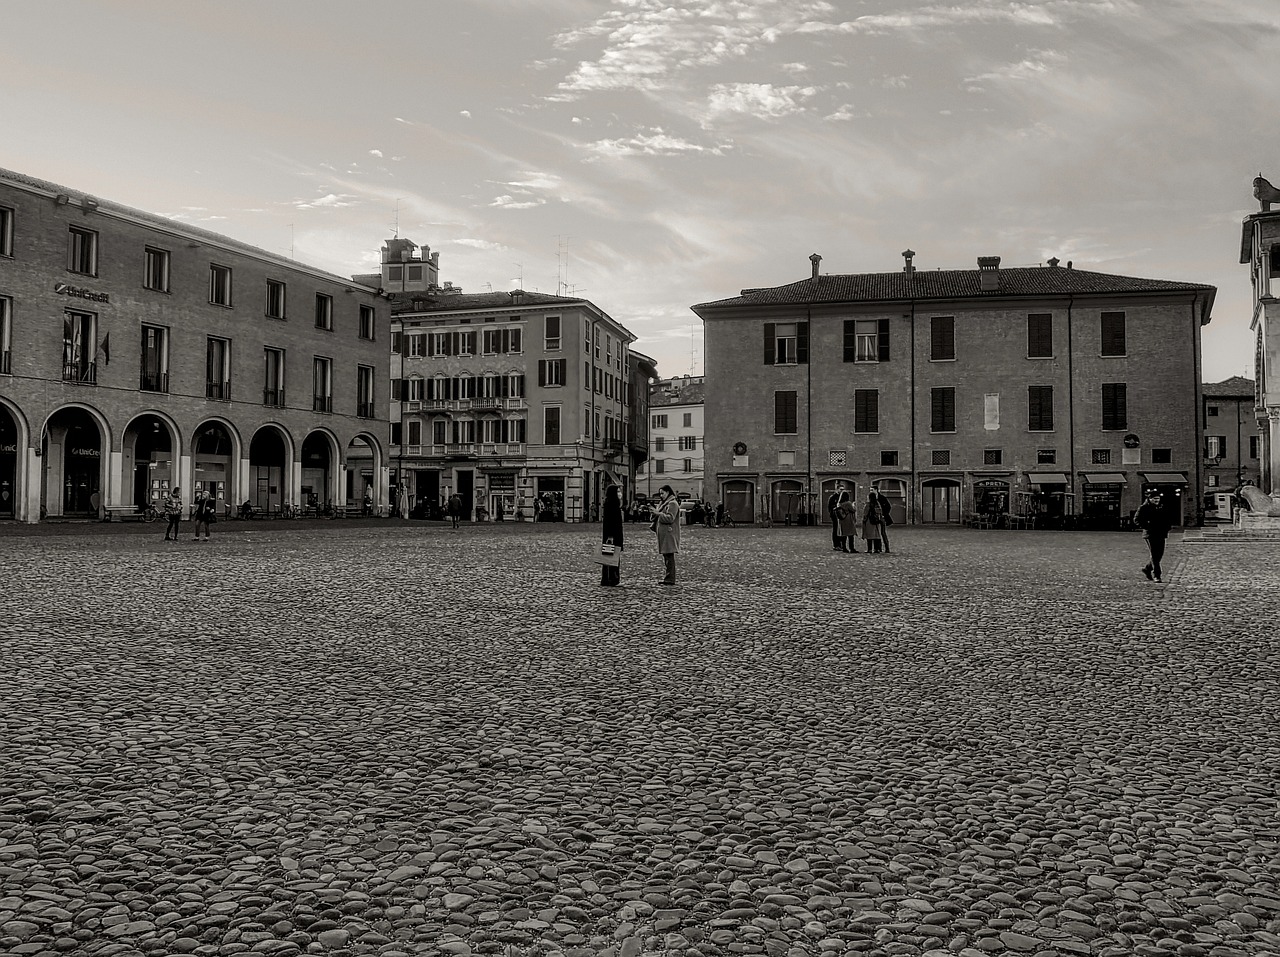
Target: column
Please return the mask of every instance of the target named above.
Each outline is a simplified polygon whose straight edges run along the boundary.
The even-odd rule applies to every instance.
[[[1261,478],[1262,488],[1274,497],[1280,494],[1280,407],[1269,407],[1268,411],[1268,433],[1266,437],[1266,448],[1262,450],[1264,457],[1262,463],[1265,468],[1265,473]]]

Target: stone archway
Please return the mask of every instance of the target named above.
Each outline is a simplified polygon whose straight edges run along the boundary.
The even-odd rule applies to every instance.
[[[191,442],[193,496],[195,491],[202,491],[216,498],[220,512],[238,506],[243,499],[243,490],[239,488],[238,464],[239,460],[237,437],[229,425],[219,420],[209,420],[200,424],[193,434]]]
[[[346,449],[345,496],[343,502],[350,514],[362,514],[379,515],[385,512],[387,490],[382,479],[382,451],[376,440],[368,433],[359,433],[350,440]]]
[[[179,457],[175,451],[179,446],[173,424],[156,413],[144,413],[131,420],[125,428],[121,443],[120,484],[117,505],[132,505],[141,508],[149,504],[161,509],[163,500],[171,488],[181,485]]]
[[[19,504],[24,493],[24,485],[18,464],[25,460],[25,432],[22,419],[4,403],[0,401],[0,520],[23,517]]]
[[[66,406],[54,411],[45,424],[40,451],[43,461],[41,492],[41,517],[62,518],[98,518],[107,484],[106,466],[109,455],[109,435],[106,425],[95,412],[81,406]]]
[[[333,507],[335,503],[339,459],[337,443],[332,434],[323,430],[315,430],[306,435],[301,446],[301,474],[300,505],[304,508],[324,509]]]
[[[251,440],[249,452],[249,484],[244,496],[254,507],[268,514],[277,513],[284,504],[292,504],[291,485],[291,467],[292,450],[289,438],[282,428],[273,424],[260,426]]]

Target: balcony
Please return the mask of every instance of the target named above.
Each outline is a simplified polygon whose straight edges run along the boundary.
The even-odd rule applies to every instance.
[[[327,395],[313,395],[313,411],[317,412],[332,413],[332,397]]]
[[[375,405],[371,402],[361,402],[357,404],[357,416],[361,418],[371,419],[376,417],[375,412]]]
[[[285,406],[285,390],[281,388],[274,389],[264,388],[263,393],[263,405],[268,407],[281,408]]]
[[[231,390],[229,381],[212,381],[206,380],[206,398],[214,400],[227,401],[231,401]]]
[[[169,393],[168,373],[144,372],[140,374],[140,382],[139,387],[140,391],[163,393]]]
[[[87,384],[96,384],[96,362],[64,362],[62,375],[63,381]]]

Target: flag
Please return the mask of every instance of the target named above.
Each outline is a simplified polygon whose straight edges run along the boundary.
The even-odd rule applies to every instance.
[[[98,348],[98,352],[102,355],[105,365],[109,365],[110,350],[109,349],[109,332],[102,340]]]

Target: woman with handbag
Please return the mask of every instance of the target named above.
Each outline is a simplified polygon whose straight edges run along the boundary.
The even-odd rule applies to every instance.
[[[847,553],[857,553],[856,540],[858,533],[857,509],[847,489],[839,493],[839,501],[834,511],[838,525],[841,550]]]
[[[606,489],[602,518],[602,545],[613,545],[615,556],[619,556],[624,544],[623,529],[623,517],[620,499],[620,490],[616,484],[609,484]],[[616,586],[620,584],[620,565],[601,564],[601,586]]]
[[[866,543],[867,551],[875,553],[881,553],[882,518],[878,501],[874,494],[869,494],[863,517],[862,536]]]

